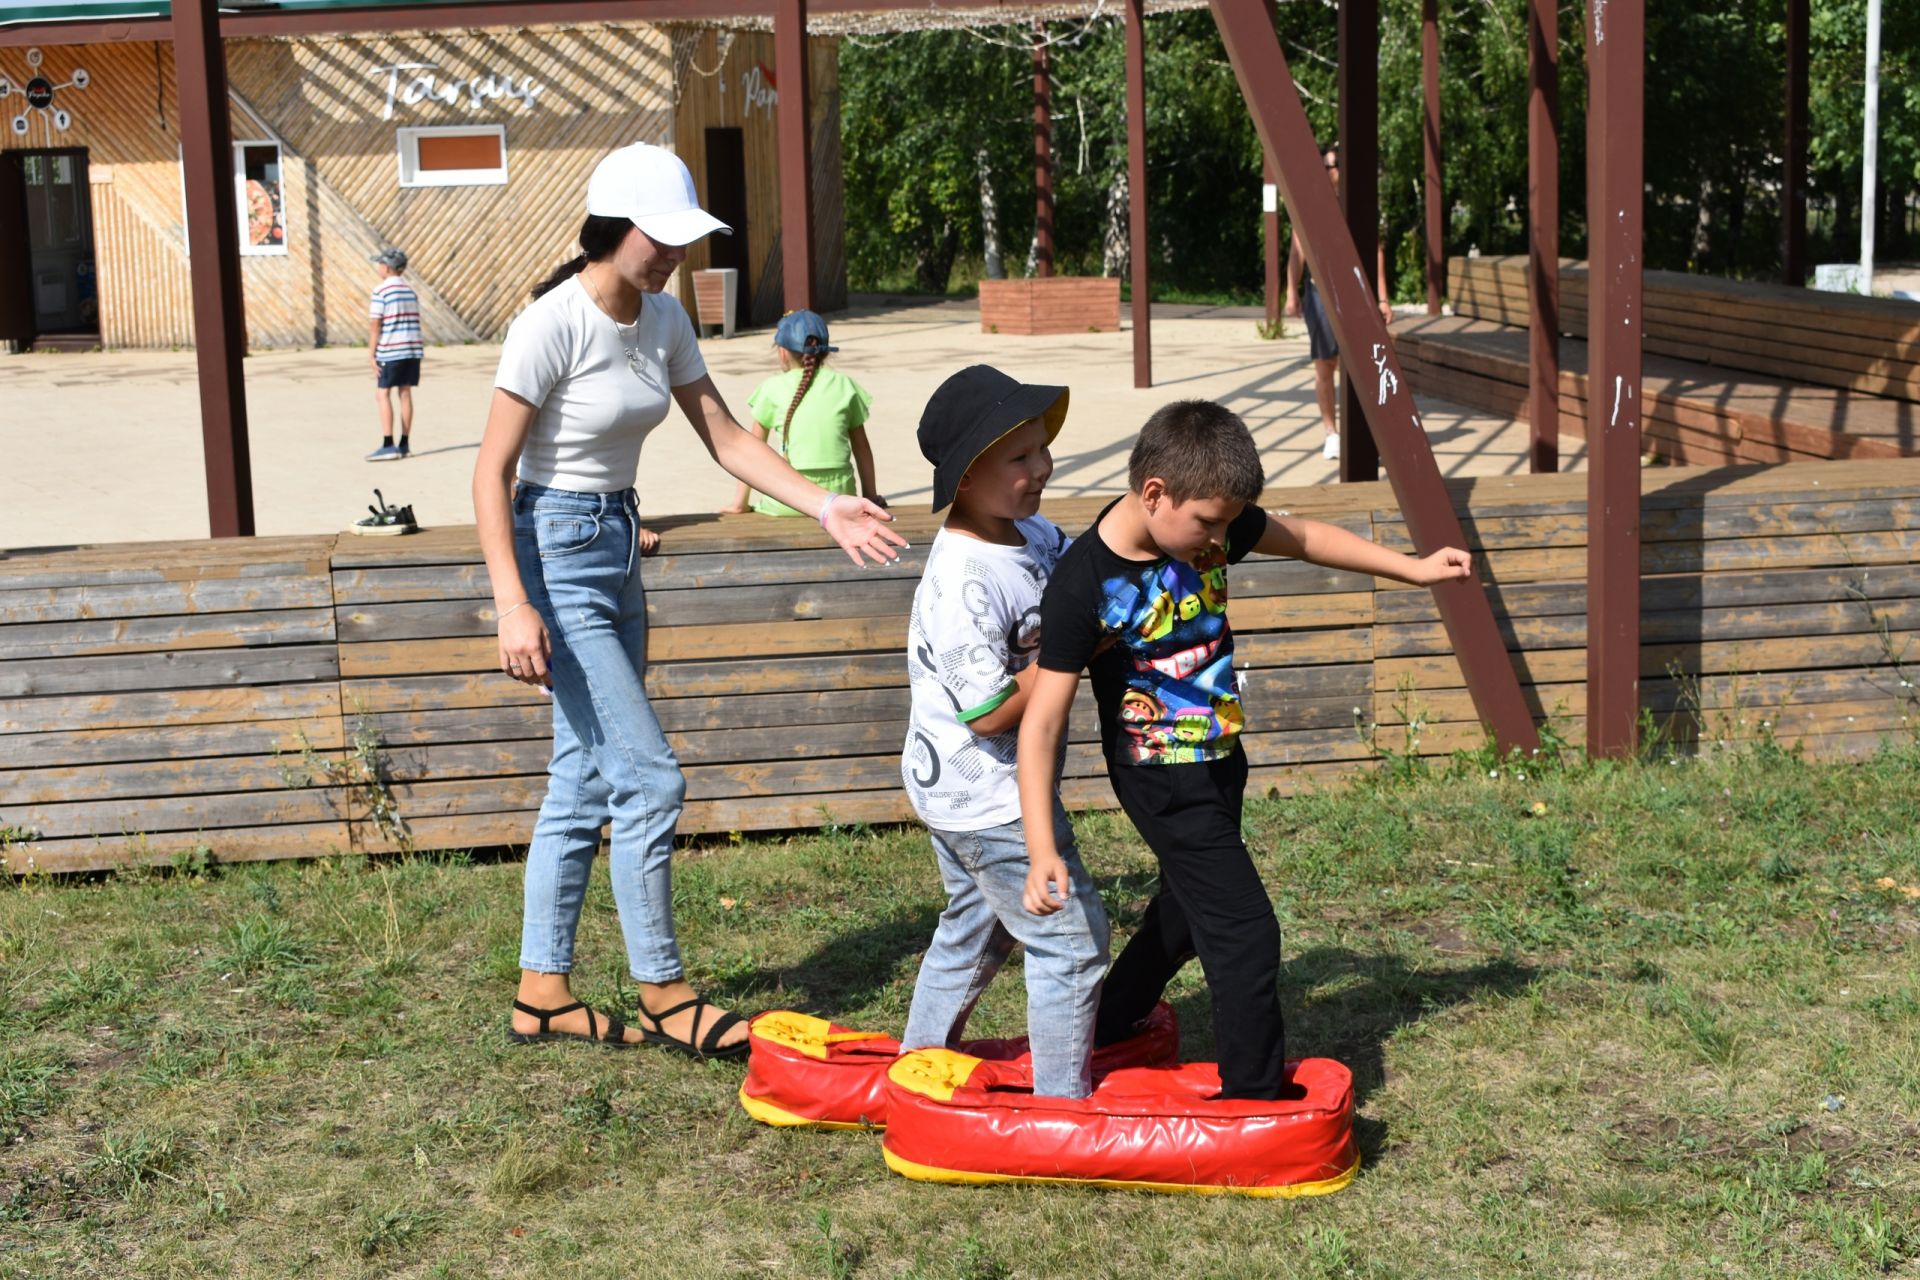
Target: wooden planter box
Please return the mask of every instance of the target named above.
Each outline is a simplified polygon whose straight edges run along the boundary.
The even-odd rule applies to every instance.
[[[1120,281],[1113,277],[1048,277],[980,281],[979,292],[982,332],[1023,335],[1045,335],[1120,331]]]

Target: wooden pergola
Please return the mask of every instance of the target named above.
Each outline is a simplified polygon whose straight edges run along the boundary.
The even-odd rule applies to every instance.
[[[168,13],[0,25],[0,45],[170,41],[176,56],[189,236],[221,249],[192,256],[191,277],[211,531],[218,538],[254,533],[245,393],[237,212],[224,177],[230,148],[223,39],[564,22],[771,21],[781,85],[778,114],[782,233],[807,248],[783,254],[785,305],[807,307],[814,298],[805,36],[810,18],[852,14],[1005,13],[1016,22],[1062,7],[1039,0],[542,0],[346,5],[300,0],[223,11],[211,0],[174,0]],[[1342,480],[1376,480],[1381,459],[1416,546],[1424,552],[1465,541],[1363,264],[1373,261],[1378,232],[1378,0],[1343,0],[1339,9],[1340,130],[1347,177],[1336,198],[1277,35],[1269,0],[1211,0],[1212,11],[1264,148],[1266,169],[1284,200],[1329,311],[1346,371]],[[1593,377],[1613,394],[1593,397],[1589,435],[1589,748],[1597,755],[1631,750],[1638,716],[1641,205],[1644,0],[1588,0],[1589,198]],[[1531,250],[1534,256],[1534,396],[1554,405],[1557,140],[1554,79],[1555,13],[1551,0],[1530,0],[1533,59]],[[1479,715],[1504,751],[1538,745],[1534,726],[1482,585],[1471,581],[1436,587],[1434,595]],[[1127,25],[1131,275],[1136,384],[1151,382],[1144,67],[1146,0],[1116,0]],[[1426,0],[1429,261],[1439,258],[1436,0]],[[1533,413],[1534,469],[1553,469],[1557,410]],[[1804,0],[1789,0],[1801,14],[1799,93],[1805,94]],[[1804,188],[1794,181],[1788,206],[1804,208]],[[1429,304],[1437,307],[1437,273],[1429,267]],[[1278,261],[1269,220],[1269,280]]]

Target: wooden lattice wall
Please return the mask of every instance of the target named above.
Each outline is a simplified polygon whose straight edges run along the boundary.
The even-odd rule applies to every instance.
[[[714,92],[722,80],[687,71],[676,132],[674,39],[664,27],[602,24],[350,37],[228,41],[232,138],[281,144],[287,254],[243,257],[247,338],[257,348],[364,342],[367,293],[377,280],[367,256],[388,244],[406,249],[429,342],[495,340],[526,301],[530,286],[573,252],[591,166],[611,148],[638,140],[673,146],[679,136],[703,139],[707,123],[740,123],[746,127],[758,281],[768,259],[778,277],[778,186],[772,109],[742,113]],[[109,348],[190,347],[193,339],[177,111],[171,46],[150,43],[47,47],[45,68],[59,78],[84,65],[92,83],[67,97],[74,123],[56,144],[88,151],[103,345]],[[396,132],[402,126],[504,124],[510,182],[500,186],[401,187]],[[815,91],[816,200],[822,306],[842,305],[845,294],[835,42],[815,39],[811,47]],[[479,105],[395,101],[387,119],[387,77],[376,68],[430,62],[443,80],[495,74],[541,86],[532,107],[504,98]],[[771,62],[770,38],[740,32],[730,62]],[[46,145],[9,134],[0,137],[4,148]],[[686,156],[698,176],[703,154]]]

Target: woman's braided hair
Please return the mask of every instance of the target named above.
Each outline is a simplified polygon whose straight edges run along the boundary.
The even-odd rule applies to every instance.
[[[805,350],[796,354],[803,367],[803,373],[782,423],[781,430],[783,437],[787,435],[793,416],[810,387],[820,367],[828,357],[819,338],[809,334],[805,341]]]

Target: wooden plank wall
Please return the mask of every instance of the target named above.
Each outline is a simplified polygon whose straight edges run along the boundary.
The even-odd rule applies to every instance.
[[[550,705],[496,671],[491,599],[470,528],[388,541],[287,539],[0,554],[0,824],[41,833],[8,851],[11,869],[72,870],[158,860],[204,845],[221,859],[394,849],[377,813],[390,800],[419,849],[523,843],[544,788]],[[1825,756],[1860,752],[1920,725],[1920,648],[1920,460],[1650,472],[1645,507],[1644,704],[1681,736],[1777,737]],[[916,545],[897,567],[857,571],[805,521],[702,517],[662,521],[663,553],[646,564],[651,623],[649,691],[688,776],[687,832],[775,829],[911,817],[897,784],[907,715],[905,619],[933,523],[918,514],[900,522]],[[1379,745],[1403,750],[1411,717],[1422,755],[1478,746],[1480,731],[1429,594],[1287,561],[1252,559],[1235,570],[1233,614],[1256,786],[1284,791],[1369,767],[1374,755],[1355,722],[1376,722]],[[1584,478],[1545,475],[1450,482],[1526,691],[1570,741],[1582,738],[1584,662]],[[1272,491],[1266,503],[1403,545],[1406,533],[1385,484]],[[1071,735],[1065,793],[1075,807],[1108,805],[1090,696],[1082,695]],[[1075,499],[1047,508],[1066,528],[1083,528],[1099,504]],[[370,787],[354,761],[372,761],[381,785]]]
[[[366,258],[388,244],[405,248],[431,344],[497,339],[526,302],[530,286],[575,252],[588,174],[605,152],[633,141],[675,145],[673,36],[662,26],[606,23],[364,36],[232,40],[227,43],[232,137],[281,144],[287,253],[242,257],[248,343],[257,348],[364,342],[368,293],[378,280]],[[62,91],[74,123],[56,144],[88,150],[103,345],[108,349],[190,347],[193,336],[171,45],[142,43],[47,47],[45,67],[59,81],[83,65],[92,76],[88,89]],[[398,181],[397,130],[403,126],[500,123],[506,130],[508,185],[403,189]],[[846,276],[838,133],[837,41],[810,41],[816,99],[816,211],[822,305],[844,306]],[[397,101],[385,120],[386,77],[374,69],[404,63],[432,63],[441,82],[493,74],[541,86],[533,107],[502,98],[480,105]],[[771,109],[748,113],[752,198],[769,202],[756,255],[777,254],[777,182]],[[770,37],[741,32],[735,62],[772,61]],[[688,105],[708,123],[739,123],[695,91]],[[46,145],[38,129],[24,139],[0,131],[0,150]],[[697,175],[703,157],[686,153]]]
[[[1118,278],[1054,277],[981,281],[979,294],[981,332],[1018,335],[1075,334],[1089,332],[1118,332],[1120,328],[1120,291]]]
[[[10,869],[74,870],[155,861],[204,845],[227,860],[316,855],[350,848],[350,799],[344,788],[324,785],[327,762],[339,758],[344,742],[329,556],[333,537],[127,545],[50,553],[0,555],[0,825],[31,829],[41,838],[11,854]],[[301,785],[311,772],[323,785]]]
[[[755,325],[772,325],[783,312],[780,197],[776,112],[777,74],[772,33],[745,30],[726,32],[706,27],[669,26],[676,47],[673,146],[692,172],[703,201],[707,199],[706,128],[741,127],[746,154],[748,269],[741,283]],[[847,288],[843,178],[839,120],[838,39],[813,36],[808,40],[812,145],[816,309],[831,310],[846,306]],[[691,273],[711,266],[708,241],[693,244],[677,287],[683,303],[692,311]]]
[[[193,340],[188,287],[177,104],[170,45],[108,44],[45,47],[43,69],[57,83],[68,81],[74,68],[86,68],[91,80],[86,90],[61,90],[58,103],[73,120],[54,145],[85,148],[88,154],[102,342],[107,348],[185,346]],[[0,132],[0,150],[37,148],[48,144],[37,128],[25,137]]]

